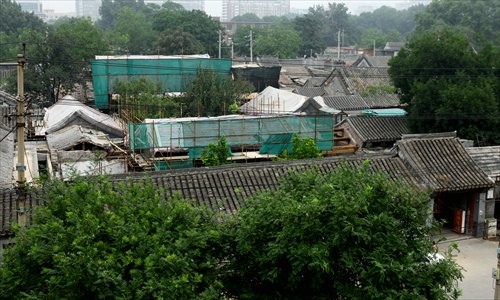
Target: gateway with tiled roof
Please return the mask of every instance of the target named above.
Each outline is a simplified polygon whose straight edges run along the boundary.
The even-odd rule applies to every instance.
[[[454,133],[446,135],[440,134],[435,135],[431,134],[421,135],[403,135],[402,139],[396,144],[398,149],[398,154],[422,179],[427,186],[437,192],[458,191],[493,187],[493,183],[488,177],[476,164],[469,155]]]

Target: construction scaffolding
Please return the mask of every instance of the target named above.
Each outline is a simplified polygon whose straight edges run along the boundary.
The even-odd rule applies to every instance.
[[[281,155],[285,149],[288,153],[292,153],[292,139],[294,134],[298,134],[302,138],[310,138],[314,139],[320,151],[331,151],[333,147],[333,134],[334,118],[330,115],[306,116],[297,115],[273,116],[253,116],[231,115],[211,118],[150,119],[141,124],[129,124],[129,144],[131,152],[140,153],[145,157],[154,161],[154,165],[157,170],[174,168],[191,167],[194,161],[200,159],[202,151],[207,148],[210,143],[216,143],[221,137],[225,137],[227,143],[235,153],[254,152],[253,158],[260,155]]]

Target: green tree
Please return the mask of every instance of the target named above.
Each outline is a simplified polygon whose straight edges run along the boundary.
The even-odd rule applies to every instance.
[[[65,18],[50,26],[45,33],[27,30],[21,34],[21,39],[29,41],[26,47],[26,53],[27,61],[25,75],[25,92],[36,101],[47,101],[51,103],[57,100],[62,92],[69,92],[73,90],[76,84],[85,85],[86,81],[84,74],[89,68],[89,61],[97,54],[106,54],[108,45],[101,30],[93,25],[90,19]],[[8,87],[9,91],[16,91],[16,81],[13,77]]]
[[[203,53],[204,47],[202,43],[191,34],[188,32],[181,31],[180,29],[175,29],[173,30],[166,30],[159,35],[156,43],[158,52],[165,55],[181,55],[198,54]]]
[[[48,182],[43,193],[45,206],[37,208],[32,224],[26,229],[16,229],[15,245],[6,250],[0,270],[1,299],[95,299],[99,298],[142,299],[219,299],[222,285],[217,277],[219,261],[221,232],[217,218],[208,210],[191,206],[188,201],[176,197],[165,199],[163,194],[149,182],[120,184],[115,187],[105,178],[76,178],[72,183]]]
[[[101,17],[97,24],[102,28],[106,30],[112,29],[115,25],[117,14],[121,9],[125,7],[129,8],[138,13],[142,13],[149,18],[154,13],[158,6],[151,6],[145,4],[144,0],[103,0],[99,9]]]
[[[172,11],[164,9],[154,15],[153,20],[153,29],[159,33],[164,33],[164,35],[170,35],[167,33],[175,31],[189,34],[189,40],[192,40],[192,37],[202,45],[202,51],[211,55],[214,56],[218,53],[218,48],[219,30],[222,30],[220,22],[215,20],[204,12],[198,10],[188,11],[184,10],[180,11]],[[196,44],[194,41],[189,44]]]
[[[208,147],[202,150],[201,155],[202,161],[205,166],[216,166],[220,165],[227,164],[227,159],[231,154],[231,150],[229,145],[228,145],[225,137],[221,137],[216,143],[209,143]]]
[[[231,294],[238,298],[255,299],[306,299],[313,295],[315,299],[445,299],[458,294],[456,281],[461,278],[461,268],[449,257],[439,263],[426,263],[426,255],[432,251],[431,234],[432,228],[425,225],[428,215],[428,194],[417,191],[403,182],[392,182],[386,175],[372,172],[367,165],[357,168],[342,166],[323,176],[313,170],[298,172],[287,177],[275,191],[261,193],[247,200],[244,207],[239,210],[234,223],[227,224],[227,230],[233,242],[234,255],[230,257],[227,277],[224,281]]]
[[[500,12],[500,2],[495,0],[481,0],[483,1],[467,0],[458,1],[452,0],[433,0],[426,8],[424,12],[418,15],[417,20],[417,32],[422,33],[427,30],[429,30],[438,25],[445,25],[457,27],[467,28],[468,33],[482,35],[487,39],[496,44],[500,43],[500,32],[498,29],[498,20]]]
[[[297,17],[293,20],[293,25],[295,29],[299,32],[302,39],[302,43],[299,52],[302,55],[306,54],[306,55],[310,56],[311,50],[314,56],[315,53],[322,53],[326,48],[326,42],[323,40],[321,32],[322,32],[323,23],[321,19],[316,17],[312,14],[307,14],[303,16]]]
[[[147,118],[182,117],[181,100],[163,95],[163,87],[162,83],[149,80],[145,78],[134,78],[128,81],[116,81],[113,88],[115,93],[119,95],[117,100],[118,104],[118,113],[123,118],[135,122],[142,122]]]
[[[234,49],[236,55],[250,57],[250,31],[252,31],[252,36],[255,42],[255,37],[259,35],[261,28],[253,28],[250,26],[239,26],[236,31],[233,37]]]
[[[297,159],[318,158],[322,156],[322,155],[317,145],[315,140],[312,138],[301,138],[298,134],[294,133],[292,139],[292,146],[289,154],[286,149],[282,155],[285,159]]]
[[[300,35],[295,29],[281,25],[273,25],[273,26],[262,29],[255,39],[255,43],[254,50],[256,55],[272,55],[281,58],[296,58],[302,42]]]
[[[1,32],[7,35],[19,33],[19,31],[25,29],[29,29],[38,31],[42,31],[45,27],[43,21],[32,13],[25,12],[21,10],[21,6],[14,1],[10,0],[0,0],[0,18],[3,22],[0,22],[0,32]]]
[[[475,48],[473,40],[449,27],[441,27],[416,36],[411,39],[408,45],[408,49],[401,52],[389,62],[390,66],[389,73],[396,88],[400,91],[402,102],[408,103],[410,129],[414,132],[436,132],[457,130],[460,137],[470,139],[482,144],[500,144],[500,135],[496,129],[500,124],[499,116],[500,103],[498,74],[499,60],[499,48],[487,44],[480,48]]]
[[[375,46],[378,48],[383,47],[387,41],[384,35],[380,30],[376,29],[366,29],[368,30],[364,30],[361,36],[360,40],[358,44],[359,47],[372,49],[373,48],[373,44],[375,41]]]
[[[226,114],[230,112],[231,106],[234,102],[239,100],[242,95],[250,93],[254,88],[252,84],[246,81],[232,80],[229,76],[217,74],[213,71],[205,69],[198,69],[196,77],[187,89],[183,99],[183,103],[186,108],[185,113],[188,116],[216,116]]]
[[[130,54],[139,54],[156,53],[156,52],[153,46],[154,34],[152,30],[152,25],[151,20],[142,13],[134,10],[129,7],[122,7],[119,11],[115,12],[115,23],[111,31],[114,36],[117,37],[118,43],[118,49],[123,50]]]

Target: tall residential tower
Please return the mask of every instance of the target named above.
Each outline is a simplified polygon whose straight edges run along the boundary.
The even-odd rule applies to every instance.
[[[261,18],[265,16],[282,16],[286,15],[290,13],[290,0],[223,0],[222,15],[222,21],[231,21],[234,17],[248,13],[252,13],[256,15]]]
[[[79,17],[89,17],[94,21],[98,20],[100,17],[99,9],[101,5],[101,0],[76,0],[75,2],[75,6],[76,16]]]

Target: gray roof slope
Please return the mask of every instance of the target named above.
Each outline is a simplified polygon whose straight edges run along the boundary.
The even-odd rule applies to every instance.
[[[293,91],[298,94],[309,97],[323,96],[326,92],[323,87],[309,87],[303,86],[305,87],[298,87]]]
[[[362,97],[370,108],[384,108],[397,107],[401,106],[399,96],[395,94],[379,94],[375,95],[371,95]]]
[[[347,121],[360,138],[362,142],[374,142],[395,141],[401,139],[402,135],[410,132],[406,124],[406,117],[384,117],[362,116],[353,116],[346,119],[346,123]]]
[[[351,111],[367,109],[370,107],[368,105],[361,96],[357,95],[346,95],[344,96],[328,96],[322,97],[325,104],[329,107],[340,110],[347,111]]]
[[[116,188],[120,182],[136,182],[141,179],[150,180],[157,186],[165,190],[167,196],[171,196],[179,192],[182,197],[192,200],[196,205],[205,205],[214,210],[229,213],[233,213],[242,206],[245,198],[265,190],[275,190],[281,179],[285,178],[290,172],[306,170],[314,166],[323,174],[330,172],[344,163],[349,166],[359,166],[368,158],[371,162],[371,169],[387,173],[389,177],[395,180],[400,179],[416,187],[421,187],[420,179],[414,177],[402,160],[392,154],[371,156],[329,157],[320,159],[273,162],[250,163],[244,165],[236,164],[218,167],[183,169],[163,172],[141,173],[131,173],[120,175],[110,175]],[[10,224],[18,219],[15,212],[16,194],[13,190],[0,190],[0,234],[10,234]],[[28,208],[42,204],[40,197],[35,194],[29,194],[27,204]]]
[[[363,62],[361,61],[366,61],[369,66],[372,67],[383,67],[388,68],[388,60],[393,57],[389,56],[373,56],[361,55],[352,65],[353,67],[357,67]]]
[[[471,147],[465,148],[468,153],[472,158],[477,165],[491,178],[495,180],[500,174],[500,146],[492,146],[488,147]]]
[[[259,191],[276,189],[280,180],[286,177],[291,172],[304,170],[314,166],[323,174],[330,172],[343,162],[351,166],[360,166],[366,158],[370,158],[373,170],[387,172],[392,179],[400,178],[415,186],[419,186],[419,180],[414,178],[400,159],[393,155],[374,157],[326,158],[314,160],[302,160],[282,162],[271,162],[246,164],[244,167],[237,165],[214,168],[198,168],[158,173],[130,175],[120,177],[114,177],[116,182],[133,178],[149,178],[159,187],[164,188],[169,196],[179,192],[183,197],[194,200],[198,204],[204,204],[217,211],[233,212],[242,206],[245,197],[254,195]]]
[[[439,136],[435,137],[431,135],[423,136],[417,136],[407,135],[397,142],[398,153],[401,158],[409,164],[410,168],[416,171],[419,176],[427,186],[437,192],[456,191],[492,187],[493,183],[488,177],[474,162],[458,139],[454,137]]]
[[[17,221],[17,194],[16,190],[12,189],[0,189],[0,236],[10,235],[12,232],[11,224]],[[31,219],[30,213],[34,207],[39,206],[43,204],[41,198],[29,193],[26,202],[26,208],[28,212],[28,224]]]

